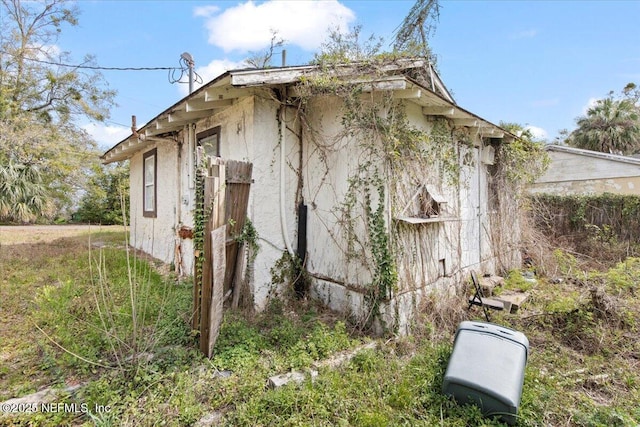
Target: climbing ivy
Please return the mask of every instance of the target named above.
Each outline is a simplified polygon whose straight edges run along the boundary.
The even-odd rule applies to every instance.
[[[235,241],[239,243],[244,243],[249,247],[250,251],[250,257],[248,261],[249,264],[252,264],[255,259],[260,248],[258,241],[258,233],[255,227],[250,219],[246,218],[245,222],[242,229],[239,234],[235,237]]]
[[[378,318],[380,313],[380,303],[390,299],[393,292],[397,290],[398,275],[393,252],[390,240],[390,234],[387,227],[385,211],[384,207],[385,189],[382,181],[378,180],[376,187],[378,199],[377,205],[374,210],[370,191],[365,191],[364,197],[365,201],[365,206],[368,222],[368,237],[374,262],[373,269],[373,278],[369,293],[372,318]]]
[[[204,235],[206,216],[204,205],[204,179],[206,175],[206,170],[202,168],[197,168],[195,176],[195,198],[194,221],[194,236],[193,240],[194,248],[194,283],[198,284],[202,282],[202,277],[204,258]]]
[[[430,118],[427,126],[416,126],[408,119],[404,101],[391,97],[389,92],[375,89],[376,77],[384,77],[389,64],[417,60],[406,51],[381,52],[381,44],[373,37],[362,42],[357,28],[350,36],[333,35],[313,61],[321,72],[302,77],[295,89],[298,115],[307,139],[313,146],[312,150],[324,164],[324,178],[329,175],[331,154],[349,145],[350,154],[357,147],[357,160],[348,177],[346,192],[336,195],[339,201],[333,211],[337,219],[339,231],[329,230],[334,240],[340,244],[346,263],[358,262],[370,271],[372,277],[367,290],[371,318],[379,317],[381,305],[391,297],[398,284],[396,258],[398,230],[390,221],[386,207],[399,205],[395,199],[406,196],[405,189],[419,187],[425,184],[425,171],[454,188],[461,186],[462,168],[474,165],[473,138],[468,128],[456,127],[447,118]],[[516,141],[515,145],[500,152],[506,164],[492,184],[499,187],[530,179],[539,171],[532,168],[531,155],[541,153],[540,147],[529,143]],[[341,132],[326,139],[307,116],[311,102],[320,97],[337,97],[340,101]],[[429,67],[417,67],[405,72],[410,78],[429,87],[432,79]],[[397,177],[402,177],[403,182],[396,182]],[[429,58],[422,58],[427,64]]]
[[[343,238],[343,250],[346,262],[358,261],[371,272],[371,281],[366,287],[370,322],[380,319],[381,305],[389,300],[397,289],[398,279],[394,242],[396,229],[389,221],[386,200],[397,196],[388,186],[395,176],[412,175],[413,182],[408,185],[416,186],[424,184],[424,170],[431,170],[441,175],[448,184],[454,186],[459,184],[461,167],[472,163],[472,157],[460,158],[460,145],[472,146],[470,137],[465,132],[455,128],[445,119],[434,119],[430,127],[418,128],[409,121],[404,103],[381,91],[372,91],[367,82],[352,83],[336,78],[335,69],[325,64],[322,72],[317,76],[308,76],[301,80],[298,91],[301,106],[299,110],[303,124],[310,125],[304,114],[311,99],[320,96],[333,96],[340,100],[341,130],[334,141],[323,141],[318,132],[309,132],[321,160],[329,158],[327,153],[336,140],[356,144],[360,153],[357,164],[347,179],[348,187],[335,211]],[[383,76],[378,59],[358,63],[358,73]],[[413,173],[406,170],[408,161],[415,165]]]

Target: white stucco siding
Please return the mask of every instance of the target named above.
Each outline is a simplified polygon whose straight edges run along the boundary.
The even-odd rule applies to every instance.
[[[236,101],[233,105],[223,109],[210,117],[202,120],[197,124],[196,134],[220,125],[220,158],[243,161],[249,161],[253,158],[254,112],[254,96],[247,96]]]
[[[488,196],[488,167],[479,161],[477,148],[472,148],[474,155],[473,165],[464,167],[459,186],[454,182],[448,182],[435,163],[432,168],[425,168],[424,163],[410,156],[398,160],[392,170],[383,170],[382,163],[378,167],[387,177],[385,204],[388,226],[392,227],[398,276],[397,290],[392,300],[382,307],[382,319],[387,327],[394,325],[405,330],[426,293],[436,290],[447,292],[463,281],[464,268],[480,264],[481,247],[484,252],[483,259],[490,260],[493,256],[490,239]],[[309,243],[307,268],[314,280],[313,296],[321,299],[332,308],[358,316],[366,316],[367,305],[364,296],[371,281],[371,266],[365,262],[372,262],[368,248],[361,248],[361,257],[349,258],[346,224],[339,210],[349,190],[349,182],[360,162],[373,159],[363,159],[358,140],[337,138],[341,131],[341,100],[333,97],[321,97],[308,104],[309,118],[313,131],[304,132],[304,167],[305,199],[309,207]],[[418,215],[415,193],[423,186],[427,186],[448,203],[443,208],[441,221],[421,224],[394,223],[396,217]],[[421,106],[407,102],[404,107],[410,125],[429,133],[433,123],[423,115]],[[357,210],[365,195],[357,194],[358,200],[350,213],[362,219],[361,225],[356,221],[355,234],[366,237],[365,215]]]
[[[418,190],[425,185],[445,201],[441,206],[440,218],[438,222],[415,224],[400,223],[396,229],[398,241],[396,245],[396,249],[399,277],[398,294],[426,287],[433,288],[440,286],[441,278],[450,276],[455,269],[459,268],[459,252],[460,244],[459,233],[460,221],[458,189],[454,182],[450,182],[443,174],[435,159],[433,164],[425,167],[425,160],[416,159],[411,156],[404,156],[392,176],[392,209],[394,217],[418,216],[419,212],[419,203],[415,197]],[[433,128],[433,121],[422,114],[422,107],[407,101],[404,106],[408,122],[411,126],[430,134]],[[435,143],[428,139],[425,144],[425,152],[431,151],[426,146]],[[438,147],[435,149],[445,149],[448,147]]]
[[[280,133],[278,119],[278,105],[275,101],[257,96],[254,99],[253,122],[253,144],[249,150],[250,160],[253,164],[254,183],[252,184],[249,208],[249,216],[258,234],[260,249],[255,260],[252,288],[256,309],[263,309],[271,292],[275,291],[270,270],[281,257],[286,249],[285,241],[281,225],[280,198]],[[297,217],[296,192],[298,187],[299,149],[300,145],[298,136],[294,132],[300,126],[294,119],[295,111],[287,111],[285,122],[288,129],[284,131],[285,163],[285,194],[284,212],[287,235],[293,251],[296,250],[297,232]]]
[[[360,241],[366,242],[365,219],[361,212],[364,194],[360,193],[348,212],[357,220],[351,223],[354,227],[350,238],[345,226],[346,222],[341,208],[349,189],[349,179],[356,171],[359,163],[364,161],[357,141],[338,137],[343,128],[341,124],[342,108],[341,101],[336,97],[317,97],[307,105],[309,128],[304,130],[303,139],[303,150],[304,164],[303,173],[305,202],[308,206],[308,251],[307,268],[312,276],[323,277],[335,283],[357,286],[365,285],[371,281],[371,273],[362,260],[369,257],[368,248],[361,245]],[[376,207],[379,201],[375,190],[372,194],[372,204]]]
[[[131,233],[131,245],[166,263],[174,263],[175,245],[175,227],[177,223],[177,198],[176,185],[178,181],[177,170],[177,144],[172,141],[162,141],[138,153],[131,158],[130,171],[130,180],[131,202],[130,211]],[[143,217],[143,155],[156,148],[157,166],[156,182],[157,188],[156,217]]]
[[[247,213],[258,233],[260,248],[253,266],[253,279],[251,285],[257,310],[263,308],[273,287],[270,270],[286,249],[280,222],[280,150],[279,127],[277,118],[278,104],[270,99],[250,96],[242,99],[220,112],[197,123],[195,134],[220,125],[220,153],[222,158],[253,162],[253,181]],[[193,210],[195,206],[195,190],[193,184],[193,145],[189,144],[186,132],[181,132],[184,138],[180,160],[177,153],[177,144],[162,142],[135,155],[131,160],[131,191],[132,245],[167,263],[175,261],[176,230],[180,224],[193,228]],[[294,121],[295,112],[289,111],[285,120],[288,128],[285,132],[285,205],[286,227],[292,250],[296,249],[297,212],[296,193],[298,186],[299,149],[300,143],[295,131],[299,124]],[[157,147],[158,206],[156,218],[147,218],[142,216],[142,160],[144,152]],[[193,240],[181,238],[182,252],[182,266],[185,274],[193,274]],[[178,164],[182,178],[178,180]]]

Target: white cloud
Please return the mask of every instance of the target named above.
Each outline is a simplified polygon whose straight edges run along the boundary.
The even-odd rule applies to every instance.
[[[221,48],[226,52],[237,50],[243,52],[260,49],[269,46],[273,31],[277,31],[278,37],[283,38],[287,44],[295,45],[309,51],[317,49],[326,36],[328,28],[336,28],[342,32],[347,32],[350,23],[355,20],[355,13],[337,0],[319,1],[302,0],[298,1],[284,1],[270,0],[263,3],[257,4],[250,0],[229,8],[218,14],[208,14],[206,24],[209,34],[208,42]]]
[[[245,68],[244,62],[236,62],[226,59],[219,60],[214,60],[204,66],[195,68],[195,72],[202,78],[201,82],[194,82],[194,90],[209,82],[220,75],[229,70],[241,68]],[[188,95],[188,84],[179,84],[178,86],[180,94],[184,96]]]
[[[194,16],[199,17],[203,17],[207,18],[210,17],[220,10],[221,9],[217,6],[211,5],[207,6],[196,7],[194,10]]]
[[[131,134],[131,129],[123,126],[115,126],[98,123],[90,123],[80,126],[97,142],[100,147],[110,148]]]
[[[535,140],[543,140],[547,138],[548,134],[546,130],[542,128],[530,125],[526,125],[528,126],[525,126],[525,130],[529,130]]]
[[[513,39],[518,39],[531,38],[535,37],[538,33],[539,32],[535,29],[528,29],[530,30],[526,30],[520,31],[516,33],[511,34],[510,38]]]

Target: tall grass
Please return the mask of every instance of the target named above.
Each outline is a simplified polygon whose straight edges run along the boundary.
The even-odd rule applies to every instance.
[[[78,271],[77,279],[69,279],[42,287],[36,297],[37,308],[32,319],[43,334],[61,350],[60,359],[66,367],[76,368],[85,372],[99,368],[124,370],[134,375],[140,364],[148,360],[159,347],[184,343],[190,339],[187,318],[190,301],[189,286],[164,278],[147,262],[135,257],[130,249],[107,248],[93,249],[89,239],[89,248],[84,271]]]

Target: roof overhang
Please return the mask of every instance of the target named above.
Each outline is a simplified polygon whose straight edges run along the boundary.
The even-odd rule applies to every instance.
[[[227,72],[207,85],[192,93],[161,113],[138,130],[132,128],[132,134],[114,146],[101,157],[104,163],[109,163],[124,160],[151,144],[174,134],[188,125],[196,122],[232,105],[237,98],[250,95],[253,90],[232,87],[230,83],[231,77]]]
[[[450,95],[429,63],[422,59],[412,59],[408,58],[394,61],[376,66],[376,73],[366,73],[360,64],[341,65],[325,70],[316,65],[262,69],[249,69],[228,71],[168,108],[138,130],[132,127],[132,134],[117,144],[101,156],[104,163],[110,163],[127,159],[151,144],[174,136],[181,129],[232,105],[239,98],[252,95],[265,88],[287,85],[292,87],[288,95],[298,96],[296,86],[305,77],[327,71],[347,84],[362,84],[363,92],[390,91],[394,98],[408,100],[421,106],[423,115],[449,118],[455,126],[468,128],[483,137],[512,139],[517,138],[503,129],[458,106]],[[432,77],[431,89],[405,75],[401,71],[428,66]],[[435,91],[435,86],[442,86],[439,90]]]

